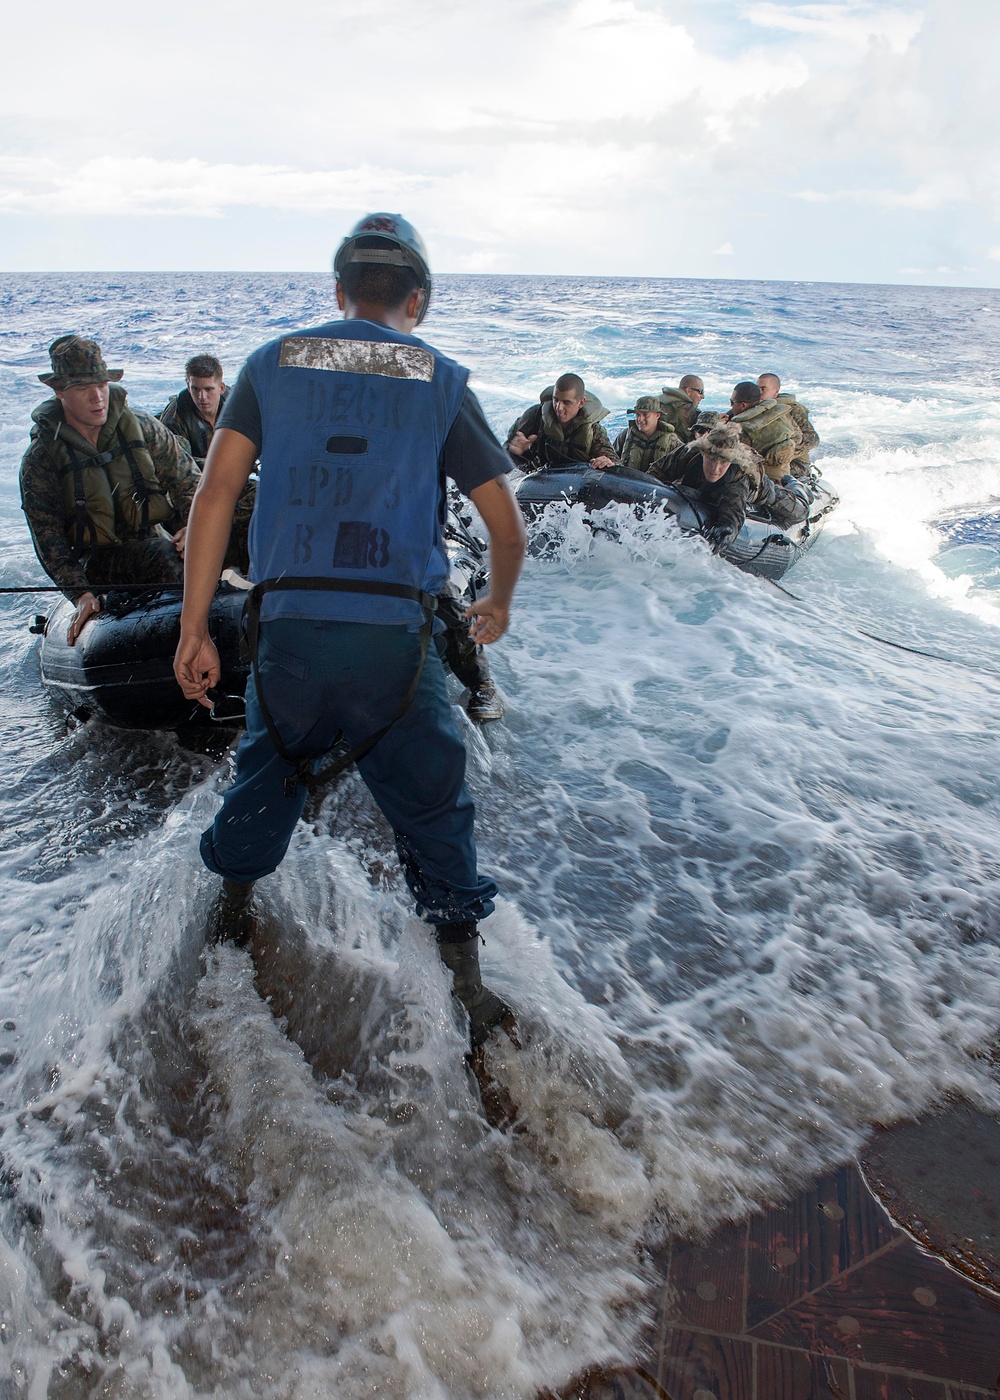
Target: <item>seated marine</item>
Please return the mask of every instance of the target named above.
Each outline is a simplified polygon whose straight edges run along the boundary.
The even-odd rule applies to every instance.
[[[157,416],[190,453],[199,467],[203,466],[228,393],[221,362],[214,356],[204,354],[190,358],[185,366],[186,388],[171,398],[165,407]],[[231,541],[225,560],[226,567],[236,566],[245,576],[249,570],[249,528],[255,500],[255,483],[252,479],[243,490],[235,510]]]
[[[547,466],[565,466],[575,463],[588,463],[591,467],[602,469],[616,466],[618,459],[601,421],[609,412],[594,394],[586,390],[583,379],[574,373],[565,373],[539,395],[539,401],[519,417],[508,432],[506,448],[518,465],[528,472]]]
[[[73,646],[87,620],[101,610],[100,592],[117,584],[177,584],[183,580],[182,559],[187,516],[201,475],[185,448],[155,417],[129,406],[120,369],[108,369],[97,342],[73,334],[59,337],[50,347],[51,371],[37,376],[55,392],[32,411],[31,441],[20,466],[21,501],[38,559],[49,576],[76,606],[66,639]]]
[[[799,432],[801,440],[795,455],[792,459],[790,470],[792,475],[803,477],[811,476],[810,452],[820,444],[820,438],[810,420],[808,411],[796,398],[794,394],[780,391],[780,378],[771,372],[758,376],[757,383],[761,391],[761,402],[775,400],[789,404],[791,418]]]
[[[157,416],[177,437],[181,438],[191,455],[199,466],[203,465],[213,436],[217,420],[226,400],[227,392],[221,362],[214,356],[203,354],[190,358],[185,367],[186,388],[173,396]]]
[[[721,416],[719,412],[711,410],[701,410],[697,415],[692,430],[693,438],[699,438],[718,425]]]
[[[633,409],[628,410],[629,424],[615,439],[614,448],[623,465],[631,469],[648,472],[652,464],[666,456],[682,444],[682,440],[670,425],[662,410],[660,399],[656,396],[645,396],[638,399]]]
[[[764,401],[758,384],[741,380],[732,391],[730,413],[722,416],[740,429],[742,440],[756,452],[768,477],[779,482],[789,473],[792,461],[799,449],[800,434],[791,416],[790,404],[774,399]]]
[[[719,424],[676,450],[650,473],[663,483],[683,486],[695,491],[708,511],[709,523],[705,535],[716,553],[731,545],[742,527],[748,511],[765,514],[778,525],[785,526],[806,519],[808,506],[798,490],[777,485],[766,476],[756,455],[740,438],[739,430],[731,424]]]
[[[705,395],[704,384],[701,378],[692,374],[686,374],[680,379],[677,389],[667,386],[662,387],[660,398],[661,410],[665,424],[673,429],[683,442],[690,442],[699,406]]]

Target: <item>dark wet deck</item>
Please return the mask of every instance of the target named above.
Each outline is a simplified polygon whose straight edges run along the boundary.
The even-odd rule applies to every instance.
[[[721,1229],[706,1245],[676,1245],[656,1257],[664,1282],[648,1354],[639,1367],[612,1375],[590,1375],[561,1393],[561,1400],[643,1400],[652,1396],[674,1400],[961,1400],[1000,1395],[1000,1299],[967,1281],[897,1228],[869,1190],[857,1166],[847,1166],[821,1180],[789,1204],[772,1207],[742,1225]]]

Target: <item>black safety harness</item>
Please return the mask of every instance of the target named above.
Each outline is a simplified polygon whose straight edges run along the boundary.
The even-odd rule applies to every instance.
[[[115,428],[119,448],[93,455],[83,462],[67,439],[62,439],[70,458],[69,464],[60,469],[62,475],[73,474],[76,538],[74,553],[78,557],[99,547],[95,525],[86,507],[86,497],[83,480],[83,467],[105,467],[122,454],[128,463],[134,486],[134,501],[140,508],[141,515],[138,539],[146,539],[150,534],[149,499],[151,494],[166,495],[162,488],[148,486],[134,455],[134,449],[146,447],[144,441],[128,441],[120,424]]]
[[[258,703],[271,742],[278,755],[294,770],[284,781],[285,797],[294,797],[298,785],[311,792],[324,785],[367,754],[406,712],[414,700],[421,678],[431,638],[437,605],[437,597],[409,585],[315,577],[286,576],[262,581],[254,586],[248,594],[246,614],[247,641]],[[296,758],[286,748],[264,698],[258,659],[262,600],[268,592],[325,591],[358,593],[396,598],[415,602],[423,609],[425,619],[420,629],[420,654],[414,674],[399,710],[388,723],[316,773],[311,768],[314,758]],[[343,736],[342,730],[335,739],[332,748],[339,744]]]

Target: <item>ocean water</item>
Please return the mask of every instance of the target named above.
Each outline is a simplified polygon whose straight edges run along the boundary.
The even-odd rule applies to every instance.
[[[267,970],[229,946],[204,955],[202,926],[213,888],[195,853],[230,771],[228,755],[192,750],[176,738],[68,726],[38,685],[33,599],[2,598],[0,889],[0,1397],[47,1397],[528,1397],[597,1363],[631,1358],[654,1294],[644,1246],[667,1234],[695,1236],[782,1196],[855,1150],[873,1124],[903,1121],[958,1093],[995,1112],[1000,1096],[987,1053],[1000,1021],[1000,629],[998,291],[719,282],[475,277],[440,279],[426,337],[463,361],[498,432],[562,369],[579,369],[623,426],[625,405],[692,370],[706,378],[708,406],[723,408],[734,381],[773,369],[809,406],[823,443],[816,457],[843,500],[815,548],[784,581],[792,595],[737,572],[655,515],[639,524],[612,512],[617,544],[563,510],[556,558],[528,560],[510,632],[490,658],[510,708],[505,723],[466,732],[483,862],[503,887],[482,954],[490,979],[520,1010],[524,1049],[492,1048],[491,1069],[521,1110],[517,1132],[490,1130],[463,1065],[463,1036],[425,930],[411,915],[384,825],[353,775],[310,811],[281,870],[265,887],[277,951]],[[14,275],[0,279],[0,584],[40,580],[18,503],[16,475],[48,342],[68,329],[98,336],[139,407],[161,408],[190,352],[217,351],[232,376],[255,343],[328,315],[331,285],[319,275]]]

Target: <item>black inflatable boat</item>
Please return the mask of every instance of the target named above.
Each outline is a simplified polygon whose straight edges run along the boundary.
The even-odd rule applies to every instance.
[[[222,582],[210,610],[210,632],[219,652],[222,671],[213,711],[185,699],[173,675],[173,659],[180,631],[181,589],[108,591],[102,611],[85,625],[74,647],[67,644],[68,629],[75,608],[63,598],[48,617],[37,619],[33,630],[41,631],[40,666],[42,684],[71,712],[83,720],[94,715],[115,726],[144,729],[178,728],[212,721],[238,725],[244,720],[243,697],[251,664],[240,642],[246,589]],[[453,501],[444,530],[451,568],[451,583],[470,601],[488,589],[486,543],[472,532],[472,518]]]
[[[173,728],[210,719],[207,708],[185,699],[174,677],[172,666],[180,628],[181,590],[177,589],[141,591],[108,591],[101,613],[86,624],[74,646],[67,645],[67,632],[75,607],[63,598],[45,621],[40,651],[41,682],[70,711],[82,719],[95,715],[114,725],[131,728]],[[249,662],[241,657],[240,634],[245,591],[223,584],[215,595],[210,614],[210,632],[219,652],[222,671],[214,717],[230,723],[240,723]]]
[[[679,486],[663,485],[581,465],[563,467],[545,468],[523,477],[513,488],[527,522],[534,524],[534,548],[545,552],[546,509],[555,504],[583,505],[589,523],[594,526],[593,513],[621,502],[632,507],[639,516],[655,508],[675,517],[682,532],[702,535],[709,526],[708,516],[696,493]],[[749,513],[739,534],[721,556],[743,570],[774,580],[779,579],[815,541],[839,499],[824,479],[816,478],[806,488],[812,499],[805,522],[784,527],[764,517]]]

